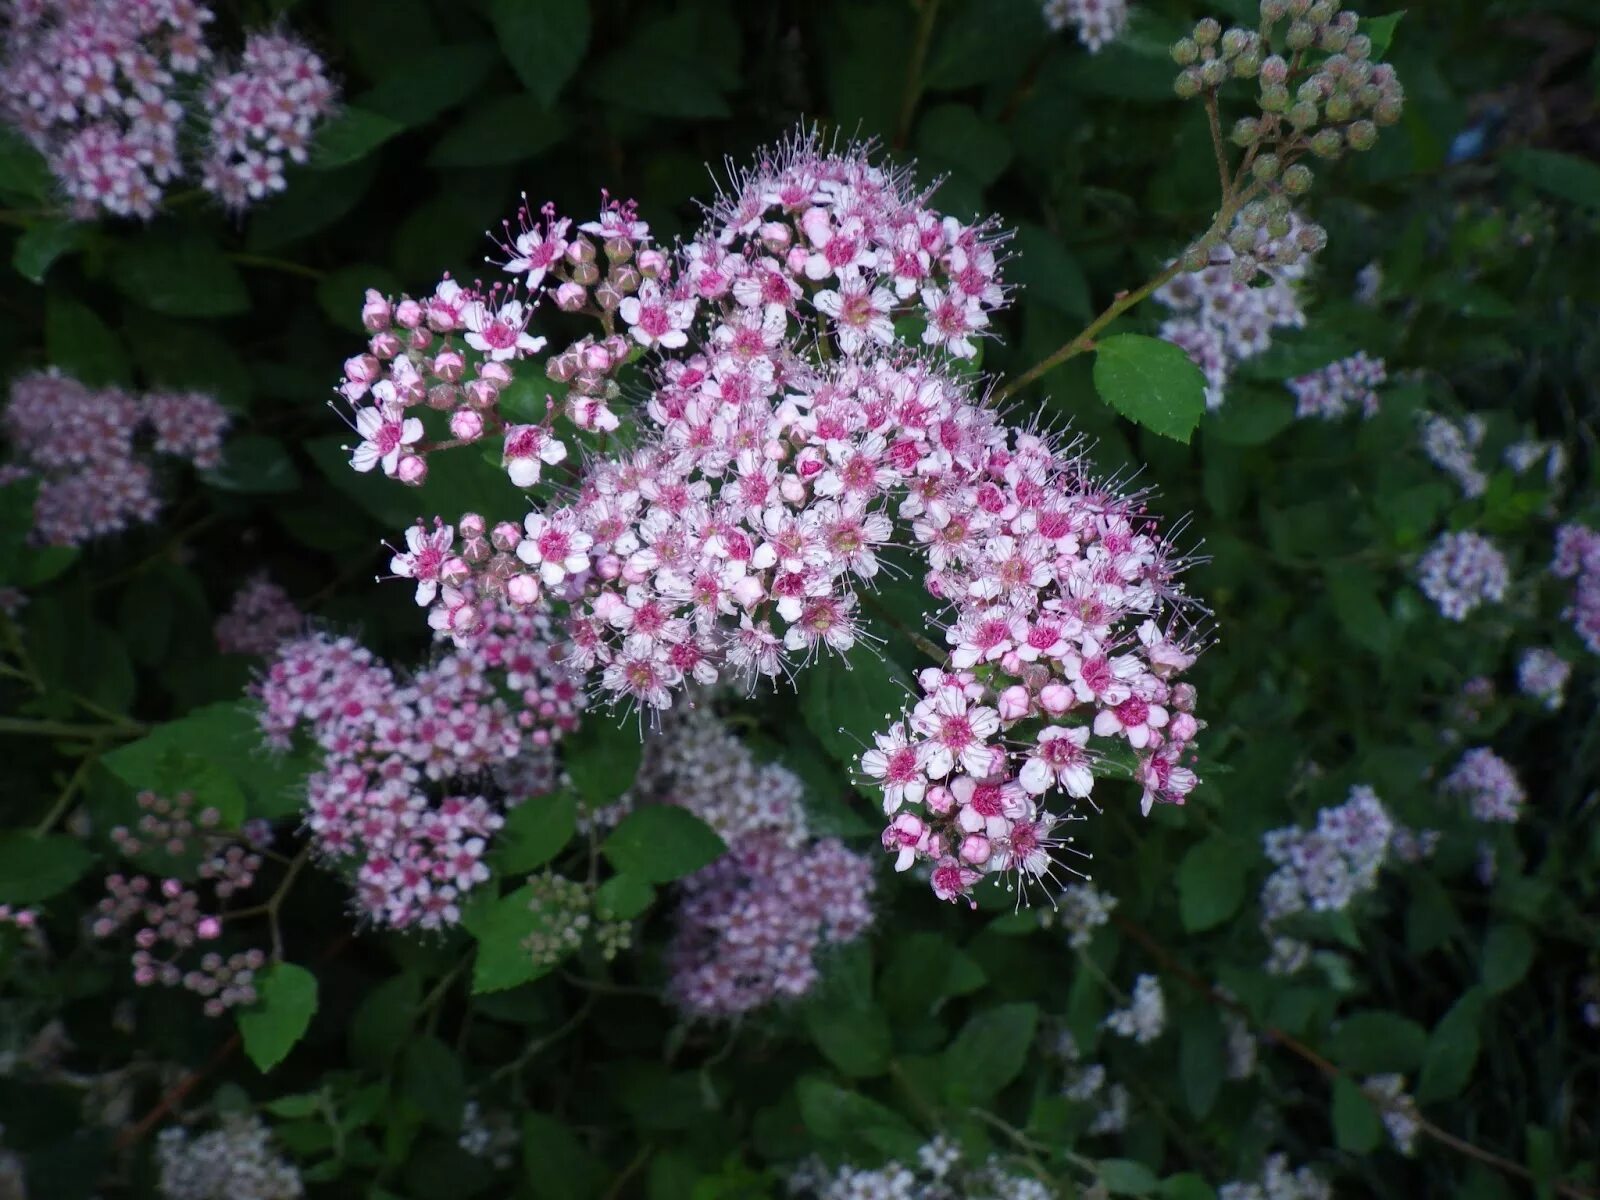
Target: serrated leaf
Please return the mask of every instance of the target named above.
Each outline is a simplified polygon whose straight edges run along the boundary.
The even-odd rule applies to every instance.
[[[801,1079],[796,1085],[796,1097],[806,1128],[821,1146],[848,1155],[852,1153],[899,1157],[904,1161],[915,1154],[924,1139],[907,1121],[896,1112],[858,1092],[844,1089],[826,1080],[811,1077]]]
[[[887,1017],[880,1008],[870,1005],[843,1006],[813,1002],[804,1010],[804,1022],[808,1034],[826,1059],[843,1074],[852,1078],[867,1078],[882,1074],[888,1069],[892,1050],[892,1037]]]
[[[532,158],[559,142],[568,132],[568,121],[561,113],[549,111],[532,96],[519,94],[501,97],[477,105],[456,125],[440,138],[427,160],[430,167],[484,166],[518,162]]]
[[[1376,1149],[1383,1141],[1383,1127],[1378,1109],[1355,1082],[1343,1075],[1333,1081],[1332,1120],[1336,1145],[1341,1149],[1356,1154],[1366,1154]]]
[[[1481,986],[1468,989],[1446,1013],[1430,1034],[1415,1095],[1417,1101],[1424,1104],[1452,1097],[1460,1093],[1470,1078],[1479,1056],[1481,1015],[1486,995]]]
[[[601,846],[602,852],[616,870],[652,883],[670,882],[707,865],[726,851],[726,845],[711,827],[685,809],[669,804],[652,804],[636,810],[623,819]]]
[[[491,857],[496,870],[506,875],[527,874],[553,859],[570,840],[576,829],[576,799],[568,791],[551,795],[529,798],[507,812],[504,826],[496,837]]]
[[[13,832],[0,835],[0,902],[11,904],[29,904],[48,899],[71,887],[94,863],[94,855],[75,838],[62,835],[35,836],[27,833]]]
[[[246,1054],[262,1073],[269,1071],[283,1060],[303,1036],[317,1010],[318,988],[316,979],[309,971],[294,964],[280,962],[271,965],[256,977],[257,1002],[252,1006],[238,1013],[237,1021]]]
[[[587,0],[491,0],[490,15],[501,50],[526,88],[548,109],[584,58],[590,32],[590,18]]]
[[[548,973],[554,965],[535,961],[523,944],[530,935],[547,924],[548,918],[544,912],[533,907],[535,890],[532,885],[525,885],[505,897],[495,897],[487,892],[474,896],[463,909],[462,924],[478,942],[474,963],[472,991],[476,993],[501,991],[529,982]]]
[[[600,885],[595,892],[595,909],[602,918],[616,920],[632,920],[641,914],[655,899],[656,889],[648,882],[626,873],[619,873]]]
[[[1197,932],[1213,928],[1223,923],[1237,911],[1244,899],[1246,859],[1231,842],[1221,837],[1214,837],[1192,847],[1185,855],[1177,871],[1180,914],[1185,930]]]
[[[861,751],[862,743],[905,709],[911,686],[910,678],[892,660],[876,657],[859,642],[846,656],[825,655],[798,679],[802,715],[813,734],[839,763],[853,767]]]
[[[1161,339],[1134,334],[1122,334],[1103,339],[1097,344],[1093,375],[1097,393],[1120,414],[1158,434],[1187,444],[1205,411],[1205,376],[1182,349]]]
[[[598,713],[561,741],[562,757],[568,774],[583,800],[591,808],[610,804],[632,785],[637,775],[642,755],[642,743],[639,731],[633,726],[606,719],[604,713]]]
[[[346,166],[366,157],[379,146],[406,128],[401,122],[379,113],[347,105],[317,132],[308,165],[313,169],[323,171]]]
[[[1030,1003],[1007,1003],[981,1011],[972,1016],[945,1051],[947,1097],[952,1103],[983,1104],[990,1100],[1020,1073],[1027,1060],[1039,1018],[1038,1006]]]
[[[1142,1163],[1128,1159],[1101,1159],[1093,1165],[1100,1182],[1110,1194],[1140,1196],[1149,1195],[1158,1188],[1160,1181],[1153,1171]]]
[[[405,1047],[401,1072],[401,1094],[434,1126],[444,1133],[453,1134],[459,1131],[466,1099],[466,1089],[460,1057],[436,1037],[413,1038]]]
[[[1375,17],[1362,16],[1357,31],[1371,40],[1370,60],[1374,62],[1383,61],[1391,46],[1398,25],[1407,10],[1400,10]]]

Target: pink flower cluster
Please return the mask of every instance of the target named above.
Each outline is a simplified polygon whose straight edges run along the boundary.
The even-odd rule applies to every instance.
[[[219,650],[225,654],[264,655],[273,653],[282,642],[298,633],[305,622],[305,614],[298,609],[286,591],[263,572],[252,577],[235,593],[228,611],[215,621],[214,632]]]
[[[1329,364],[1315,372],[1290,380],[1286,385],[1296,399],[1296,416],[1302,419],[1313,417],[1329,420],[1339,419],[1353,410],[1359,410],[1364,418],[1375,417],[1379,407],[1377,388],[1388,380],[1384,359],[1373,359],[1363,351]]]
[[[255,1002],[254,976],[265,963],[265,955],[256,948],[227,954],[206,951],[195,964],[186,968],[178,961],[203,944],[220,938],[228,914],[207,912],[199,891],[177,878],[114,874],[107,878],[107,895],[99,903],[91,931],[103,939],[134,923],[133,979],[139,986],[181,987],[205,998],[204,1013],[215,1018],[231,1007]],[[120,852],[131,860],[147,850],[177,857],[197,845],[204,854],[198,871],[220,905],[253,885],[262,861],[259,852],[239,842],[237,833],[215,830],[220,816],[214,808],[195,811],[194,796],[183,792],[169,799],[147,791],[136,797],[142,814],[135,830],[117,826],[110,836]]]
[[[166,188],[184,174],[185,98],[213,54],[204,28],[215,19],[211,8],[197,0],[8,0],[3,9],[6,49],[0,64],[0,118],[20,131],[45,157],[76,215],[153,216]],[[284,34],[253,34],[237,71],[217,73],[204,90],[211,145],[202,167],[201,186],[237,208],[282,187],[282,154],[302,162],[312,124],[327,111],[334,93],[318,58],[301,43]]]
[[[280,32],[248,34],[241,60],[234,70],[214,73],[204,90],[204,106],[209,118],[209,141],[200,168],[202,186],[229,208],[242,209],[286,188],[283,172],[286,160],[299,164],[307,161],[313,127],[332,110],[336,92],[320,57],[300,39]]]
[[[1556,538],[1556,552],[1550,569],[1558,578],[1574,580],[1571,602],[1563,614],[1592,653],[1600,654],[1600,533],[1581,524],[1569,523],[1558,528]]]
[[[1542,647],[1532,647],[1522,651],[1517,664],[1518,691],[1536,700],[1550,712],[1561,708],[1564,702],[1564,692],[1572,671],[1572,664],[1550,649]]]
[[[1455,767],[1440,783],[1441,790],[1445,793],[1467,801],[1471,814],[1475,820],[1486,823],[1512,823],[1517,822],[1526,799],[1526,793],[1512,766],[1487,747],[1476,747],[1465,752]]]
[[[543,615],[501,610],[481,638],[404,680],[351,639],[317,633],[285,643],[253,691],[262,705],[260,720],[269,744],[285,749],[302,728],[321,756],[320,768],[309,780],[305,824],[320,858],[353,874],[356,910],[363,919],[397,928],[433,929],[458,922],[462,897],[490,876],[484,857],[489,838],[504,824],[500,807],[481,791],[497,769],[510,788],[530,774],[549,776],[526,760],[551,758],[553,743],[575,726],[582,697],[579,689],[562,674]]]
[[[1447,619],[1460,622],[1485,603],[1498,603],[1504,599],[1510,583],[1510,571],[1504,556],[1491,540],[1473,531],[1442,533],[1418,562],[1418,583],[1424,593]]]
[[[92,389],[54,370],[15,379],[2,419],[17,459],[0,469],[3,480],[37,477],[40,482],[35,508],[35,538],[50,545],[78,545],[137,523],[151,523],[160,511],[153,467],[141,448],[185,460],[197,468],[215,467],[221,460],[222,439],[231,418],[212,398],[196,393],[149,393],[141,396],[115,388]]]
[[[682,882],[674,936],[668,954],[671,998],[688,1012],[706,1018],[731,1018],[780,999],[805,995],[819,978],[815,958],[824,946],[852,941],[872,921],[873,864],[835,839],[815,839],[808,834],[801,779],[781,764],[758,763],[747,745],[706,705],[672,710],[647,740],[638,780],[618,804],[589,817],[609,825],[640,803],[671,803],[685,808],[709,824],[729,846],[728,853]]]
[[[565,608],[570,660],[607,700],[665,710],[685,685],[731,681],[747,689],[789,674],[822,652],[845,653],[864,635],[858,593],[873,588],[889,546],[911,547],[925,565],[924,587],[948,610],[947,669],[926,672],[915,712],[880,738],[866,768],[886,789],[887,845],[902,865],[931,860],[940,896],[962,895],[987,871],[1048,874],[1056,820],[1038,809],[1046,792],[1088,797],[1099,737],[1144,787],[1144,804],[1181,801],[1197,782],[1184,760],[1197,729],[1193,689],[1176,682],[1198,649],[1179,621],[1182,561],[1136,497],[1095,479],[1073,445],[1007,425],[943,359],[892,345],[896,316],[922,314],[925,346],[964,357],[1004,296],[991,232],[938,216],[903,174],[874,166],[860,147],[829,154],[803,136],[734,181],[713,207],[709,226],[675,257],[655,249],[631,205],[613,203],[577,231],[549,211],[508,238],[506,267],[567,311],[595,316],[603,331],[551,356],[547,373],[567,385],[564,415],[583,431],[615,428],[616,373],[637,347],[664,352],[629,450],[591,458],[570,476],[576,494],[513,523],[467,513],[453,529],[440,522],[395,559],[395,573],[414,580],[433,627],[469,646],[496,605],[552,602]],[[504,287],[468,291],[447,278],[427,301],[367,296],[368,353],[347,361],[343,389],[362,437],[351,465],[415,482],[425,476],[427,451],[504,432],[504,464],[514,483],[529,487],[568,455],[551,422],[504,426],[493,411],[522,359],[545,345],[526,330],[531,306]],[[449,440],[429,443],[428,422],[447,424]]]

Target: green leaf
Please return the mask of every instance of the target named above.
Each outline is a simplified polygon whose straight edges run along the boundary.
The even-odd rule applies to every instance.
[[[1374,572],[1363,568],[1342,565],[1328,570],[1326,580],[1333,611],[1346,635],[1353,643],[1379,655],[1389,654],[1392,642],[1392,625],[1379,599],[1383,585]]]
[[[978,1012],[970,1019],[945,1051],[947,1099],[956,1104],[983,1104],[989,1101],[1020,1073],[1028,1058],[1039,1017],[1038,1007],[1030,1003],[1006,1003]]]
[[[111,278],[118,289],[132,301],[154,311],[179,317],[220,317],[248,311],[251,299],[239,272],[215,243],[201,235],[189,233],[167,237],[147,235],[124,243],[111,260]]]
[[[42,283],[50,266],[62,256],[82,246],[89,236],[89,227],[77,222],[65,220],[46,220],[28,227],[17,240],[12,261],[18,272],[33,283]]]
[[[1428,1036],[1423,1027],[1413,1021],[1390,1012],[1369,1011],[1356,1013],[1343,1019],[1334,1030],[1328,1042],[1328,1053],[1334,1062],[1354,1074],[1369,1075],[1391,1072],[1409,1073],[1421,1065],[1427,1046]]]
[[[45,329],[46,352],[49,362],[87,385],[126,384],[131,380],[131,369],[122,343],[106,324],[88,307],[52,289],[47,295]]]
[[[8,126],[0,125],[0,195],[13,197],[22,202],[44,200],[52,194],[55,184],[44,157],[17,131]]]
[[[1396,29],[1406,10],[1400,10],[1377,17],[1361,17],[1357,31],[1371,39],[1371,61],[1376,62],[1383,60],[1390,49]]]
[[[501,50],[526,88],[548,109],[584,58],[591,30],[588,0],[491,0],[490,14]]]
[[[595,894],[595,910],[602,918],[616,920],[631,920],[639,916],[654,900],[657,890],[648,882],[626,873],[618,873],[597,888]]]
[[[1424,1104],[1458,1095],[1464,1089],[1475,1067],[1480,1047],[1480,1025],[1486,994],[1482,988],[1474,986],[1463,993],[1430,1034],[1415,1095],[1417,1101]]]
[[[1208,415],[1204,429],[1207,439],[1243,446],[1264,444],[1291,426],[1295,420],[1293,403],[1285,396],[1253,390],[1243,386],[1229,387],[1227,399],[1219,409]]]
[[[1026,299],[1040,301],[1068,316],[1087,320],[1093,315],[1090,291],[1081,266],[1056,235],[1041,226],[1023,222],[1017,226],[1015,241],[1018,255],[1007,263],[1008,280],[1023,287]]]
[[[501,874],[510,875],[529,873],[553,859],[568,842],[576,830],[576,799],[567,791],[529,798],[507,812],[504,828],[497,835],[491,855],[492,863]]]
[[[1213,1108],[1226,1072],[1227,1060],[1222,1022],[1215,1009],[1210,1004],[1186,1009],[1180,1025],[1180,1038],[1178,1074],[1186,1104],[1194,1117],[1203,1119]]]
[[[614,1173],[607,1165],[587,1150],[574,1132],[559,1120],[541,1113],[529,1113],[523,1117],[523,1160],[527,1190],[536,1200],[586,1200],[600,1195]]]
[[[710,826],[683,808],[668,804],[651,804],[629,813],[600,847],[602,852],[616,870],[652,883],[669,882],[702,868],[727,850],[722,840]]]
[[[1011,160],[1012,152],[1004,127],[980,117],[970,105],[950,103],[933,106],[924,113],[917,127],[916,143],[919,156],[933,165],[961,170],[983,186],[990,184],[1002,173]]]
[[[1094,383],[1099,396],[1125,417],[1161,435],[1186,443],[1205,412],[1205,386],[1203,374],[1182,349],[1161,339],[1135,334],[1120,334],[1099,341],[1093,369]]]
[[[1513,987],[1525,977],[1532,963],[1535,951],[1534,939],[1525,926],[1503,921],[1491,927],[1485,940],[1481,962],[1481,976],[1484,988],[1492,995],[1503,993]]]
[[[467,1096],[461,1060],[451,1049],[436,1037],[426,1036],[412,1039],[406,1046],[401,1069],[401,1094],[434,1126],[442,1132],[452,1134],[459,1131]]]
[[[933,932],[915,931],[895,940],[880,981],[880,990],[884,1001],[900,1020],[912,1021],[936,1011],[946,999],[975,991],[987,983],[987,976],[975,960],[964,951],[952,946],[947,938]]]
[[[1376,1107],[1356,1083],[1346,1076],[1336,1078],[1333,1085],[1332,1118],[1335,1141],[1339,1148],[1351,1153],[1364,1155],[1378,1148],[1383,1139],[1383,1128],[1380,1115]]]
[[[269,1071],[283,1060],[304,1034],[317,1010],[318,990],[316,978],[307,970],[294,964],[280,962],[270,965],[256,979],[257,1001],[251,1008],[238,1012],[237,1021],[246,1054],[262,1073]]]
[[[499,54],[492,41],[485,39],[463,44],[440,45],[428,44],[401,54],[384,56],[386,69],[379,84],[353,99],[353,104],[362,110],[397,122],[406,129],[429,122],[448,109],[466,101],[475,94],[499,61]]]
[[[561,113],[549,111],[530,95],[517,94],[475,104],[467,116],[440,138],[427,160],[429,166],[437,168],[494,165],[520,162],[534,157],[559,142],[569,131],[568,121]]]
[[[813,1002],[805,1007],[804,1021],[808,1034],[827,1060],[844,1075],[854,1078],[866,1078],[882,1074],[888,1069],[892,1051],[892,1037],[887,1017],[879,1007],[868,1005],[843,1006],[824,1002]]]
[[[463,907],[462,924],[477,940],[472,989],[474,993],[495,992],[518,986],[543,976],[553,968],[551,964],[535,962],[522,943],[533,933],[547,924],[548,916],[532,906],[535,892],[532,885],[525,885],[506,896],[497,898],[487,891],[475,896]]]
[[[637,775],[642,754],[642,742],[638,728],[607,719],[603,713],[596,713],[561,741],[562,755],[567,772],[583,801],[592,808],[610,804],[632,785]]]
[[[350,1056],[354,1061],[374,1072],[384,1072],[407,1043],[421,998],[421,985],[417,976],[408,971],[381,982],[368,991],[351,1018],[348,1035]]]
[[[1499,160],[1504,169],[1542,191],[1582,207],[1600,208],[1600,166],[1585,158],[1550,150],[1519,147],[1506,152]]]
[[[1101,1184],[1113,1195],[1125,1195],[1140,1196],[1149,1195],[1159,1187],[1160,1181],[1153,1171],[1142,1163],[1128,1159],[1105,1159],[1095,1162],[1094,1168]]]
[[[346,166],[366,157],[379,146],[406,128],[401,122],[378,113],[351,106],[347,106],[317,133],[308,165],[313,169],[323,171]]]
[[[840,763],[852,768],[860,755],[862,741],[904,711],[911,688],[911,680],[893,660],[877,657],[859,641],[846,656],[826,654],[798,679],[802,715],[813,734]]]
[[[1185,855],[1178,868],[1177,875],[1180,914],[1185,930],[1192,933],[1214,928],[1227,920],[1240,908],[1245,894],[1245,873],[1248,860],[1228,839],[1218,836],[1196,844]]]
[[[88,869],[95,858],[76,838],[61,835],[35,836],[27,833],[11,832],[0,836],[0,902],[11,904],[29,904],[48,899],[71,887]]]
[[[266,494],[290,492],[299,488],[301,482],[299,474],[282,441],[276,438],[259,435],[246,435],[229,439],[225,445],[222,465],[203,472],[202,477],[208,484],[221,490],[247,494]]]
[[[796,1083],[796,1096],[806,1128],[821,1146],[848,1156],[855,1154],[899,1157],[904,1161],[915,1154],[924,1139],[904,1118],[894,1111],[858,1092],[844,1089],[826,1080],[808,1076]]]
[[[1159,1193],[1165,1200],[1216,1200],[1216,1190],[1202,1177],[1193,1173],[1186,1172],[1171,1176],[1161,1181]]]

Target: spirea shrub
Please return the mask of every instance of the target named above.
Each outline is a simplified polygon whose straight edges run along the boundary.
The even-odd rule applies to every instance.
[[[0,1194],[68,1200],[980,1198],[1159,1196],[1180,1200],[1592,1194],[1598,984],[1600,547],[1592,393],[1598,183],[1581,124],[1594,19],[1575,5],[1528,23],[1495,6],[1358,14],[1336,0],[1255,3],[827,0],[811,5],[503,0],[244,7],[15,0],[0,15],[0,364],[9,389],[0,491],[0,729],[8,759],[0,853]]]

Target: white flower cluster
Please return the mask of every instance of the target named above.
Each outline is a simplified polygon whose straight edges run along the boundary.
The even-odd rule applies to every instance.
[[[273,1154],[269,1129],[256,1116],[223,1116],[220,1128],[194,1137],[180,1127],[164,1129],[158,1140],[156,1155],[160,1170],[159,1189],[165,1200],[296,1200],[304,1194],[300,1175],[292,1163]]]
[[[1129,1005],[1108,1015],[1103,1025],[1120,1036],[1131,1038],[1141,1045],[1147,1044],[1160,1036],[1165,1030],[1167,1016],[1163,993],[1157,976],[1141,973],[1137,978]]]
[[[940,1134],[919,1149],[915,1167],[891,1161],[878,1168],[862,1168],[846,1165],[832,1171],[816,1158],[806,1160],[793,1169],[786,1184],[791,1195],[808,1200],[1052,1200],[1056,1192],[1039,1179],[1016,1172],[996,1155],[979,1164],[966,1163],[961,1147]]]
[[[1306,1167],[1291,1169],[1286,1155],[1280,1153],[1269,1156],[1264,1163],[1259,1180],[1227,1182],[1217,1189],[1217,1200],[1333,1200],[1332,1188]]]
[[[1058,925],[1066,932],[1069,948],[1078,949],[1086,947],[1093,938],[1095,930],[1107,923],[1117,903],[1117,898],[1101,892],[1090,882],[1069,884],[1060,893],[1051,909],[1040,909],[1040,923],[1043,928],[1052,928]]]
[[[1067,1063],[1061,1091],[1063,1097],[1076,1103],[1097,1106],[1087,1132],[1094,1136],[1118,1134],[1125,1130],[1129,1114],[1129,1094],[1125,1086],[1119,1083],[1108,1083],[1108,1074],[1104,1064],[1082,1063],[1076,1042],[1069,1032],[1062,1032],[1054,1048],[1055,1053]]]
[[[1404,1156],[1412,1156],[1416,1139],[1421,1129],[1421,1118],[1414,1101],[1405,1091],[1405,1080],[1400,1074],[1384,1074],[1370,1077],[1362,1082],[1362,1089],[1378,1108],[1384,1125],[1396,1150]]]

